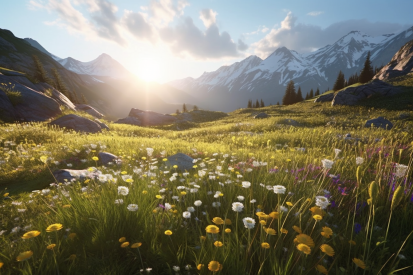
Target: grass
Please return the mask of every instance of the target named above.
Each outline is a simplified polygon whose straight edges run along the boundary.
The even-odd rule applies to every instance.
[[[192,274],[318,274],[322,266],[331,274],[412,274],[409,266],[413,259],[411,216],[413,212],[411,169],[403,175],[401,164],[412,167],[413,121],[399,119],[400,110],[359,106],[352,107],[340,106],[331,107],[329,103],[304,102],[288,106],[272,106],[255,109],[240,109],[228,114],[204,111],[185,114],[192,120],[179,131],[172,130],[183,123],[159,127],[142,127],[106,122],[112,130],[88,135],[52,128],[43,123],[7,124],[0,125],[0,197],[4,197],[0,210],[0,250],[1,274],[148,274],[186,274],[187,270]],[[86,169],[94,166],[103,176],[72,182],[51,183],[56,182],[50,172],[59,169]],[[197,160],[193,169],[184,174],[178,167],[168,167],[163,159],[179,152],[185,153]],[[365,120],[382,115],[395,123],[391,131],[363,128]],[[93,159],[101,151],[110,152],[122,158],[122,164],[105,167]],[[300,122],[300,128],[282,124],[286,117]],[[18,254],[29,250],[34,254],[24,261],[17,261]],[[329,256],[320,249],[322,244],[328,244],[334,251],[334,256]],[[252,119],[253,113],[263,111],[270,115],[267,119]],[[256,222],[252,230],[244,227],[244,218],[251,218]],[[46,232],[47,227],[55,223],[62,224],[62,230]],[[39,231],[40,235],[27,239],[21,238],[27,231]],[[217,234],[205,232],[208,225],[215,225],[220,229]],[[241,202],[244,207],[240,213],[233,210],[233,202]],[[333,160],[332,168],[323,168],[323,159]],[[275,194],[275,185],[285,186],[285,193]],[[213,260],[220,263],[222,270],[215,272]],[[128,187],[128,194],[118,192],[118,186]],[[310,250],[309,256],[297,248],[303,249],[305,242]],[[129,204],[138,204],[137,211],[128,211]],[[376,192],[369,192],[372,181],[377,184]],[[230,220],[231,224],[222,224],[217,217]],[[356,164],[356,156],[364,159],[363,163]],[[320,199],[328,201],[328,206],[321,204]],[[51,243],[57,245],[52,249],[46,249]],[[304,233],[298,239],[296,230]],[[412,110],[402,110],[412,116]],[[124,204],[114,204],[122,198]],[[331,229],[332,234],[320,234]],[[199,206],[194,205],[197,200],[203,203]],[[352,138],[343,138],[349,132]],[[164,234],[169,229],[173,235]],[[147,148],[154,148],[149,155]]]
[[[1,83],[2,87],[1,85],[0,89],[4,91],[4,92],[7,96],[13,106],[15,106],[22,102],[22,97],[21,92],[17,91],[14,90],[14,85],[10,87],[7,86],[7,84]]]

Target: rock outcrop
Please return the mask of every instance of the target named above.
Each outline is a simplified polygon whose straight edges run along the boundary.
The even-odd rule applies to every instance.
[[[378,118],[367,120],[364,126],[365,127],[369,128],[371,127],[382,128],[388,130],[389,130],[393,128],[393,124],[388,120],[382,117],[378,117]]]
[[[374,77],[374,79],[385,80],[395,77],[405,75],[409,73],[413,73],[413,40],[411,40],[402,47],[393,57],[390,62],[379,71]]]
[[[181,153],[177,153],[177,154],[170,156],[167,158],[167,162],[165,164],[171,167],[172,167],[175,165],[177,165],[178,169],[183,172],[186,171],[193,169],[193,158],[185,154]]]
[[[52,98],[62,106],[64,106],[69,109],[75,111],[76,111],[75,104],[72,103],[70,99],[67,98],[64,94],[57,90],[52,86],[46,83],[37,83],[35,85],[38,91],[42,92],[44,94],[50,93],[50,97]]]
[[[102,130],[102,127],[97,123],[88,119],[73,114],[69,114],[61,117],[51,122],[50,125],[55,125],[61,127],[61,128],[66,127],[64,128],[70,129],[81,132],[90,133],[96,133]]]
[[[105,116],[91,106],[86,104],[76,104],[76,110],[79,111],[83,111],[93,116],[98,119],[103,117]]]
[[[116,123],[130,124],[134,125],[145,126],[153,126],[169,124],[174,123],[177,119],[177,118],[171,115],[163,114],[151,111],[145,111],[138,109],[132,108],[130,112],[128,117],[121,119],[119,119]]]
[[[377,79],[369,83],[355,87],[350,87],[346,89],[339,91],[335,96],[332,102],[332,105],[348,105],[350,106],[358,104],[360,101],[374,96],[392,96],[402,92],[402,90],[389,84]]]
[[[260,113],[254,116],[255,119],[259,119],[266,118],[269,116],[265,113],[264,112]]]
[[[56,179],[57,183],[60,183],[69,182],[73,180],[85,180],[90,178],[95,179],[98,177],[98,173],[94,172],[90,172],[88,169],[82,170],[62,169],[58,169],[60,170],[55,170],[53,173],[54,178]]]
[[[334,98],[335,94],[333,93],[329,93],[331,94],[322,95],[315,99],[314,102],[314,103],[323,102],[331,102]]]
[[[99,161],[104,165],[109,165],[111,163],[115,163],[119,161],[120,159],[119,157],[113,154],[106,152],[100,152],[98,155]]]
[[[141,124],[140,120],[134,117],[132,117],[128,116],[128,117],[121,119],[120,119],[114,123],[123,124],[127,124],[141,126]]]

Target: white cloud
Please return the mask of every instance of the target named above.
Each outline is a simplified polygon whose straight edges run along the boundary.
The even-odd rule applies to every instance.
[[[308,13],[307,14],[307,15],[311,16],[315,16],[313,17],[320,15],[324,13],[323,11],[313,11]]]
[[[200,11],[200,18],[203,22],[205,27],[208,28],[212,25],[215,24],[216,24],[216,20],[217,12],[216,12],[211,9],[204,9]]]
[[[319,26],[309,24],[297,23],[297,18],[290,11],[282,22],[280,27],[275,27],[262,39],[252,44],[251,47],[258,56],[265,58],[278,48],[284,46],[291,50],[294,50],[300,53],[309,52],[329,44],[333,43],[343,36],[354,30],[360,31],[374,37],[374,36],[391,33],[403,30],[406,26],[394,23],[382,22],[371,22],[365,19],[355,20],[348,20],[335,23],[323,29]]]

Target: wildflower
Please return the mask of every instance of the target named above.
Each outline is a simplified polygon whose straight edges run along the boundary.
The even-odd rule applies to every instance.
[[[279,217],[279,213],[277,212],[271,212],[268,216],[274,219],[278,219]]]
[[[400,254],[398,256],[399,259],[403,260],[407,259],[406,258],[404,255]]]
[[[310,247],[314,247],[315,245],[315,244],[312,238],[309,236],[305,234],[298,234],[294,240],[295,243],[304,244],[309,246]]]
[[[349,243],[351,245],[356,245],[356,242],[352,240],[350,240]]]
[[[124,242],[121,244],[121,248],[127,248],[125,247],[129,246],[129,242]]]
[[[284,212],[288,212],[288,208],[284,206],[280,205],[282,206],[279,207],[280,211]]]
[[[314,215],[313,218],[317,221],[321,221],[323,217],[320,215]]]
[[[276,230],[275,230],[271,228],[266,228],[265,231],[268,235],[276,235]]]
[[[316,268],[316,270],[323,274],[326,274],[327,275],[328,273],[327,269],[323,266],[321,265],[317,265]]]
[[[16,259],[18,261],[24,261],[32,257],[33,253],[32,251],[25,251],[27,252],[23,252],[18,255]]]
[[[407,171],[408,167],[408,166],[401,164],[396,163],[395,165],[396,169],[395,176],[401,178],[399,177],[404,177]]]
[[[219,202],[213,202],[212,205],[213,207],[217,208],[221,206],[221,203]]]
[[[261,247],[265,249],[269,249],[270,247],[269,243],[265,242],[264,241],[261,245]]]
[[[239,201],[243,201],[244,200],[244,196],[237,196],[237,198]]]
[[[146,148],[147,153],[148,157],[151,157],[154,150],[153,148]]]
[[[356,157],[356,165],[360,165],[364,162],[364,158],[360,157]]]
[[[34,237],[38,237],[36,236],[40,235],[40,231],[28,231],[30,232],[26,232],[22,237],[22,239],[29,239]]]
[[[249,217],[247,217],[243,219],[243,221],[245,228],[249,229],[253,229],[255,225],[255,223],[256,223],[254,219]]]
[[[138,248],[143,244],[140,242],[136,243],[135,243],[131,245],[131,248]]]
[[[129,192],[129,188],[124,186],[118,186],[118,194],[121,195],[125,196],[128,195]]]
[[[336,159],[341,151],[340,149],[334,149],[335,155],[335,157]]]
[[[210,261],[210,263],[208,265],[208,269],[211,271],[216,272],[222,269],[222,265],[217,261]]]
[[[232,202],[232,207],[233,211],[237,212],[241,212],[243,210],[244,206],[242,203],[238,202],[234,202],[233,204]]]
[[[288,230],[283,228],[280,229],[281,233],[286,234],[288,234]]]
[[[197,270],[201,270],[204,266],[204,264],[198,264],[197,266]]]
[[[117,199],[116,201],[115,199],[115,204],[123,204],[123,199]]]
[[[71,254],[69,257],[69,260],[74,261],[76,259],[76,255],[75,254]]]
[[[285,194],[286,190],[286,188],[284,186],[280,185],[275,185],[273,188],[275,194]]]
[[[291,207],[292,205],[293,207],[293,203],[290,202],[286,202],[287,205]]]
[[[292,228],[293,228],[293,230],[300,234],[302,233],[302,229],[301,231],[300,227],[294,225]]]
[[[330,246],[326,244],[324,244],[320,246],[321,251],[325,253],[327,255],[332,257],[333,255],[334,257],[335,252],[333,248]]]
[[[183,217],[187,219],[191,218],[191,212],[187,211],[184,211],[183,213]]]
[[[216,234],[220,232],[219,228],[215,225],[208,225],[205,230],[206,230],[207,234],[208,233]]]
[[[202,201],[198,200],[197,199],[194,203],[194,205],[198,207],[202,205]]]
[[[231,225],[232,224],[231,220],[227,218],[226,220],[225,218],[225,225]]]
[[[331,228],[328,227],[324,227],[322,228],[323,232],[321,232],[321,235],[326,238],[330,238],[330,237],[333,233],[331,229]]]
[[[129,204],[127,207],[128,210],[131,211],[137,211],[138,209],[138,205],[136,204]]]
[[[174,266],[172,267],[175,272],[176,272],[180,271],[180,267],[178,266]]]
[[[330,204],[327,198],[323,196],[316,196],[316,205],[320,207],[322,209],[326,209],[329,204]]]
[[[212,222],[216,224],[216,225],[220,225],[224,224],[224,223],[223,219],[219,217],[214,217],[216,218],[213,218]]]
[[[214,246],[218,247],[222,247],[223,245],[223,243],[219,241],[215,241],[214,244]]]
[[[187,211],[191,212],[191,213],[195,211],[194,207],[191,206],[187,208]]]
[[[251,204],[252,202],[252,204],[256,202],[255,198],[254,200],[253,198],[250,202]]]
[[[164,232],[166,236],[167,234],[168,236],[172,235],[172,231],[171,230],[167,230]]]
[[[53,224],[47,227],[46,232],[51,232],[61,230],[63,227],[63,225],[58,223],[54,224]]]
[[[51,244],[46,247],[46,248],[50,250],[53,250],[56,245],[57,244]]]
[[[3,262],[0,262],[0,270],[4,264]]]
[[[251,185],[251,183],[247,181],[243,181],[242,183],[242,187],[245,188],[249,188]]]
[[[313,215],[317,215],[324,216],[325,213],[324,212],[320,207],[315,206],[309,209],[312,213]]]
[[[306,254],[307,255],[309,255],[311,252],[311,248],[305,244],[300,243],[300,244],[297,245],[297,249],[302,252]]]
[[[231,233],[231,229],[227,228],[225,229],[225,233]]]
[[[330,160],[326,159],[324,159],[323,158],[322,163],[323,168],[327,169],[331,169],[333,164],[334,164],[334,162]]]
[[[361,260],[357,258],[353,258],[353,259],[352,261],[359,267],[363,269],[367,268],[366,267],[365,263]]]

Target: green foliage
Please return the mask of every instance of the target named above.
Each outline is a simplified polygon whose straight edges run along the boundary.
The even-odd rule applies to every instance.
[[[340,71],[342,70],[340,70],[334,85],[333,90],[336,91],[343,89],[346,85],[345,81],[345,77],[343,73]]]
[[[1,87],[0,88],[7,96],[13,106],[15,106],[22,102],[22,97],[21,92],[17,91],[14,90],[14,85],[10,86],[9,86],[5,83],[1,83]]]
[[[373,78],[374,74],[370,59],[370,52],[368,52],[364,65],[364,66],[360,74],[358,82],[363,83],[363,84],[368,82]]]
[[[283,97],[282,101],[282,105],[290,105],[295,103],[295,100],[296,96],[294,84],[293,80],[291,80],[287,85],[287,86],[284,97]]]
[[[40,60],[38,56],[34,55],[32,56],[33,60],[35,69],[34,77],[37,81],[38,82],[42,82],[47,83],[53,86],[55,85],[49,77],[46,70],[44,69],[43,65]]]

